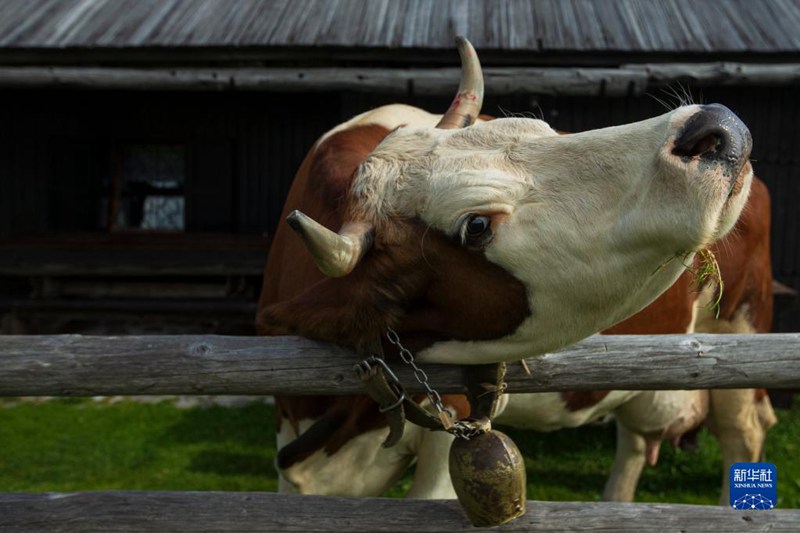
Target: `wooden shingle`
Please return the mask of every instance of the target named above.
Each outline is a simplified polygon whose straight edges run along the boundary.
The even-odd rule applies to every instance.
[[[718,0],[711,2],[684,0],[261,0],[6,0],[0,4],[0,49],[105,48],[177,47],[182,48],[226,47],[323,47],[439,49],[450,48],[455,34],[466,34],[480,50],[540,53],[552,52],[585,53],[621,52],[632,53],[788,53],[800,51],[800,3],[790,0],[755,2],[748,0]]]

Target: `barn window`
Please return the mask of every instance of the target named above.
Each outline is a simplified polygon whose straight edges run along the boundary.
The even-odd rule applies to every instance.
[[[118,151],[116,169],[111,188],[109,211],[110,229],[119,230],[183,231],[185,227],[185,149],[183,145],[158,145],[148,144],[134,145],[123,145]]]

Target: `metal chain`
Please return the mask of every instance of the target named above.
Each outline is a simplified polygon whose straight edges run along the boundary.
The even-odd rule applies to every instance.
[[[402,344],[397,333],[392,328],[388,328],[386,336],[390,343],[396,346],[399,350],[399,355],[404,362],[412,367],[415,379],[426,389],[427,396],[438,413],[443,413],[445,411],[440,394],[429,385],[427,374],[416,363],[413,354],[405,347]]]
[[[399,349],[399,354],[404,363],[408,364],[413,369],[415,379],[425,388],[427,396],[431,403],[439,414],[441,420],[442,414],[450,421],[450,413],[444,408],[441,396],[437,391],[430,386],[427,375],[424,370],[417,365],[414,357],[410,350],[403,346],[396,331],[388,327],[386,335],[388,341]],[[482,430],[464,421],[456,421],[451,423],[451,427],[445,427],[446,430],[459,438],[469,440],[482,433]]]

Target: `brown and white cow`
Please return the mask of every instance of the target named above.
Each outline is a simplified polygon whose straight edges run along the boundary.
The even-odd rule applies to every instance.
[[[473,124],[482,98],[482,81],[474,50],[462,41],[460,48],[467,73],[452,107],[443,118],[409,106],[387,106],[360,115],[322,136],[303,161],[283,210],[300,238],[282,227],[275,236],[266,267],[256,326],[261,335],[298,334],[363,350],[382,339],[388,327],[394,328],[420,362],[477,363],[508,361],[556,350],[636,313],[669,287],[685,270],[680,261],[667,261],[677,254],[691,254],[724,236],[733,226],[747,198],[752,177],[749,131],[731,111],[719,105],[681,107],[654,119],[561,137],[541,120],[509,118]],[[282,488],[308,493],[361,495],[378,494],[417,459],[417,474],[409,495],[417,497],[452,497],[452,486],[439,476],[450,436],[409,427],[398,446],[382,448],[387,430],[374,402],[363,396],[329,398],[277,397]]]

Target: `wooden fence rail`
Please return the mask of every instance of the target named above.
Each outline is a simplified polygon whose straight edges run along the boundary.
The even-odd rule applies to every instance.
[[[352,367],[360,359],[348,350],[295,337],[151,336],[104,337],[65,335],[57,336],[0,336],[0,396],[47,396],[201,394],[343,394],[363,391]],[[400,500],[372,498],[364,499],[258,493],[201,492],[91,492],[68,494],[24,494],[0,493],[0,529],[3,533],[54,532],[112,532],[305,531],[358,532],[413,531],[418,533],[473,530],[455,501]],[[532,375],[526,375],[521,365],[511,364],[508,377],[510,393],[598,389],[680,389],[745,387],[800,388],[800,334],[745,335],[596,336],[559,353],[527,359]],[[736,511],[727,508],[692,505],[540,502],[528,501],[528,514],[496,530],[509,531],[573,531],[577,530],[750,532],[755,531],[800,531],[800,510]],[[462,391],[462,369],[456,366],[424,365],[434,387],[444,392]],[[412,374],[396,363],[397,374],[410,391],[419,392]]]
[[[0,530],[5,533],[140,532],[166,533],[245,532],[332,532],[339,533],[412,531],[416,533],[470,531],[485,531],[471,526],[456,501],[371,498],[349,498],[239,492],[97,492],[65,494],[0,494]],[[800,510],[738,511],[723,507],[688,505],[528,501],[527,513],[513,522],[489,531],[544,531],[685,532],[690,531],[720,533],[786,532],[797,533],[800,529]]]
[[[200,394],[348,394],[364,391],[352,367],[359,359],[352,351],[296,337],[146,336],[115,337],[58,335],[54,336],[5,336],[0,339],[0,396],[55,396]],[[766,335],[726,335],[596,336],[560,352],[526,360],[532,375],[527,375],[520,364],[511,364],[507,378],[510,392],[622,389],[645,390],[757,387],[800,388],[800,334],[774,334]],[[442,392],[462,392],[462,368],[448,365],[424,365],[433,386]],[[392,365],[410,392],[423,392],[404,364]]]
[[[0,70],[0,87],[21,88],[48,87],[89,89],[226,91],[230,90],[293,91],[350,91],[376,93],[430,95],[451,95],[453,81],[460,78],[460,68],[412,68],[408,69],[340,67],[296,68],[178,68],[171,66],[160,68],[142,68],[50,66],[2,66]],[[619,96],[642,94],[647,90],[679,81],[690,82],[693,86],[714,85],[791,85],[800,81],[800,65],[793,63],[778,64],[722,62],[705,63],[628,64],[613,68],[593,67],[574,68],[554,67],[484,67],[483,74],[487,94],[544,94],[582,96],[596,95]]]

